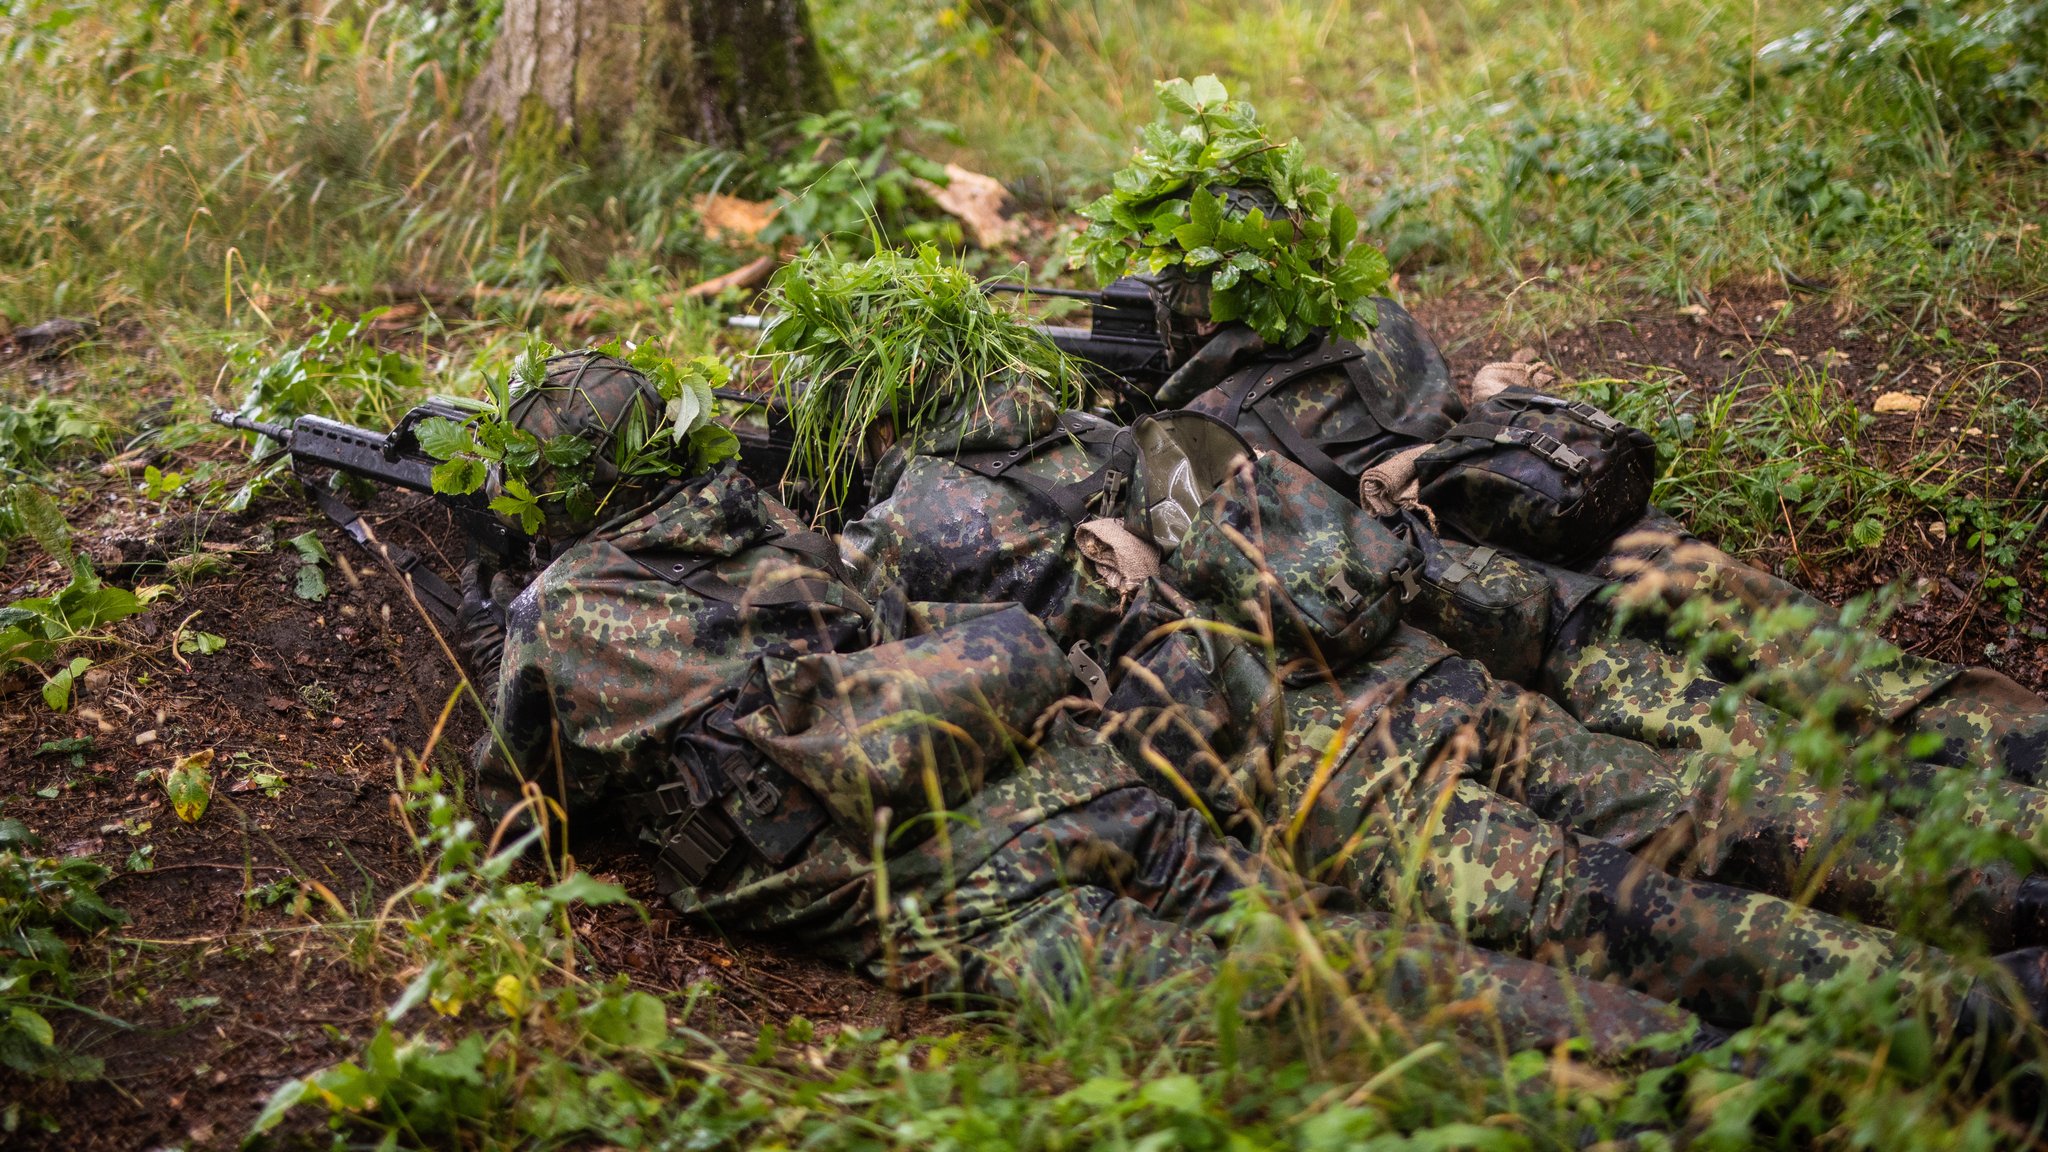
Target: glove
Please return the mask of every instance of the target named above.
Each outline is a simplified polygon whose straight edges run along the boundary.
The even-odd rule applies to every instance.
[[[461,573],[463,596],[458,616],[458,648],[479,691],[487,694],[496,688],[505,638],[507,608],[520,589],[520,583],[508,573],[499,572],[480,558],[472,558],[464,566]]]

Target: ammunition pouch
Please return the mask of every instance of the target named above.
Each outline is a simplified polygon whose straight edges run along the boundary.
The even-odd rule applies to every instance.
[[[665,895],[684,887],[709,891],[722,887],[750,860],[781,869],[798,855],[830,817],[811,791],[748,742],[732,725],[731,704],[721,704],[676,741],[669,762],[671,782],[625,799],[626,811],[640,838],[655,848],[655,875]]]

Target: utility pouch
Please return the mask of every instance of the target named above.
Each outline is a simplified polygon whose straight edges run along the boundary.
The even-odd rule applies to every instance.
[[[1407,621],[1435,636],[1460,654],[1480,661],[1495,677],[1527,686],[1533,682],[1546,649],[1551,619],[1551,585],[1544,575],[1492,546],[1437,540],[1424,547],[1424,564],[1418,596],[1408,605]]]
[[[755,748],[734,726],[730,702],[714,709],[677,740],[670,757],[671,782],[625,801],[642,838],[656,846],[657,874],[666,885],[705,889],[719,886],[752,855],[779,869],[793,860],[828,821],[828,813],[809,789]]]
[[[1565,563],[1598,549],[1644,513],[1656,472],[1655,446],[1650,437],[1589,404],[1511,387],[1475,405],[1466,418],[1416,462],[1421,501],[1463,536],[1545,561]]]
[[[1421,556],[1415,549],[1297,464],[1272,454],[1242,464],[1209,497],[1161,575],[1168,583],[1227,622],[1258,632],[1270,626],[1275,645],[1288,664],[1282,673],[1290,683],[1306,682],[1358,660],[1378,648],[1400,623],[1403,602],[1416,593]]]

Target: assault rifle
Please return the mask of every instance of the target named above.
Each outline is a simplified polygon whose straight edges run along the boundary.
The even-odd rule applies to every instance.
[[[460,595],[415,554],[401,548],[376,542],[359,515],[336,492],[304,475],[310,469],[330,469],[377,485],[430,494],[451,512],[460,529],[499,566],[514,566],[545,559],[545,542],[529,538],[490,511],[486,493],[454,495],[433,492],[432,471],[441,462],[420,448],[416,431],[423,421],[439,417],[464,422],[478,414],[477,405],[435,396],[410,410],[388,434],[316,415],[301,415],[288,424],[262,421],[218,409],[211,415],[214,423],[259,434],[279,444],[324,513],[357,543],[386,557],[401,574],[412,581],[423,602],[446,625],[460,607]],[[720,388],[715,396],[742,409],[733,429],[741,444],[741,468],[760,485],[774,490],[787,470],[792,443],[785,420],[767,398]],[[762,412],[750,421],[747,410],[758,407]]]
[[[487,509],[488,498],[480,492],[461,496],[434,493],[430,474],[440,461],[425,452],[418,443],[417,428],[425,420],[440,417],[466,422],[478,409],[451,399],[432,398],[410,410],[390,433],[381,433],[317,415],[303,415],[286,424],[262,421],[218,409],[211,415],[214,423],[258,434],[277,443],[289,455],[295,472],[328,517],[364,549],[383,556],[414,588],[423,604],[445,628],[454,624],[462,596],[411,551],[376,540],[357,512],[333,490],[305,475],[308,469],[327,468],[374,484],[431,494],[452,513],[458,524],[480,549],[502,564],[522,563],[530,552],[528,539]]]

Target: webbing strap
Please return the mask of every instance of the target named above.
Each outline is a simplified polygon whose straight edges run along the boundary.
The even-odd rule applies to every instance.
[[[1360,359],[1365,355],[1365,349],[1352,341],[1325,341],[1319,349],[1311,353],[1272,363],[1255,363],[1229,376],[1219,386],[1227,398],[1221,419],[1235,428],[1245,405],[1256,405],[1272,395],[1277,389],[1303,376],[1330,366]]]
[[[762,542],[814,562],[834,579],[828,581],[800,575],[769,587],[741,587],[711,571],[712,566],[729,557],[718,555],[635,555],[634,560],[670,584],[685,587],[706,599],[735,605],[778,606],[827,603],[832,588],[840,589],[844,608],[869,622],[875,618],[875,609],[846,581],[835,547],[821,533],[795,532]]]
[[[1244,409],[1249,406],[1259,417],[1290,458],[1305,467],[1326,484],[1340,491],[1350,491],[1356,479],[1296,427],[1292,420],[1269,404],[1280,388],[1297,379],[1335,365],[1342,365],[1363,401],[1367,390],[1357,363],[1366,353],[1356,342],[1326,340],[1316,351],[1272,364],[1252,366],[1230,376],[1220,385],[1226,397],[1222,420],[1234,428],[1240,423]]]
[[[1061,415],[1061,429],[1014,450],[962,454],[953,458],[953,462],[987,478],[1012,482],[1053,506],[1073,526],[1089,518],[1091,505],[1106,492],[1111,503],[1135,468],[1136,444],[1128,429],[1079,420],[1071,413]],[[1090,447],[1108,447],[1108,459],[1085,479],[1064,484],[1054,483],[1021,470],[1021,466],[1052,446],[1077,440]]]
[[[1531,429],[1479,423],[1467,423],[1455,426],[1444,434],[1446,439],[1479,440],[1525,448],[1573,476],[1583,475],[1590,463],[1587,459],[1555,438]]]
[[[324,486],[300,477],[302,485],[310,492],[325,515],[358,545],[387,562],[417,593],[420,604],[443,630],[452,631],[456,626],[462,601],[461,595],[427,565],[419,555],[401,546],[387,543],[372,536],[360,513]]]

